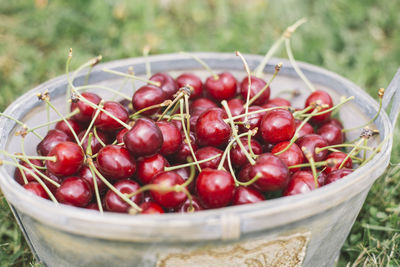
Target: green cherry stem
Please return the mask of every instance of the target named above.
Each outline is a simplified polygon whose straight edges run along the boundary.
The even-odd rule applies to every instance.
[[[250,112],[247,114],[250,115],[261,113],[267,112],[276,109],[287,109],[290,107],[286,106],[280,106],[276,107],[267,108],[263,109]],[[242,114],[232,117],[233,122],[234,121],[241,118],[245,117],[245,114]],[[224,120],[227,124],[229,121],[228,119],[224,119]]]
[[[228,144],[222,156],[219,164],[217,168],[217,170],[222,170],[223,168],[224,163],[226,159],[228,151],[230,150],[232,146],[236,141],[236,139],[232,139]],[[246,133],[243,133],[239,135],[238,134],[238,138],[248,135],[247,131]]]
[[[248,120],[248,109],[251,104],[250,101],[251,82],[251,75],[250,70],[248,66],[247,62],[240,52],[238,51],[236,51],[236,56],[239,56],[241,59],[243,63],[245,70],[247,74],[248,80],[248,84],[246,101],[245,108],[245,117],[244,122],[246,123]]]
[[[303,152],[308,161],[309,161],[311,169],[313,174],[315,186],[315,188],[318,188],[319,186],[318,181],[318,177],[316,169],[316,165],[312,154],[306,147],[302,147],[301,149]],[[346,161],[345,159],[344,163]]]
[[[338,168],[339,169],[343,168],[344,166],[344,165],[351,156],[351,155],[356,154],[358,154],[355,152],[359,151],[360,147],[360,146],[363,142],[363,139],[365,138],[362,138],[360,139],[354,144],[352,149],[347,155]],[[368,149],[370,149],[369,146]]]
[[[150,50],[150,46],[147,45],[143,47],[143,56],[145,59],[145,61],[146,75],[149,80],[152,75],[151,74],[151,67],[150,63],[148,59],[148,57]]]
[[[216,81],[217,79],[218,81],[219,77],[206,63],[197,56],[194,55],[183,51],[179,52],[192,58],[196,61],[203,66],[203,68],[211,74]]]
[[[100,139],[102,138],[99,138],[97,131],[97,127],[95,127],[97,126],[93,127],[93,132],[95,137],[100,144],[104,147],[107,145]]]
[[[355,98],[354,96],[350,96],[350,97],[345,98],[338,104],[328,109],[318,112],[314,114],[313,115],[313,116],[317,116],[325,114],[330,112],[340,107],[346,103],[354,99]],[[310,114],[302,114],[300,116],[306,117]]]
[[[29,131],[28,127],[23,122],[8,115],[0,112],[0,116],[4,117],[13,121],[19,125],[27,131],[25,132],[29,132]],[[35,131],[33,130],[31,131],[30,132],[31,132],[41,140],[43,140],[43,137]]]
[[[86,138],[90,132],[95,122],[95,121],[100,113],[100,109],[97,109],[84,135],[78,143],[79,146],[82,146],[83,143]],[[101,100],[98,106],[101,108],[104,106],[104,100]]]
[[[168,99],[163,102],[159,104],[152,105],[142,109],[129,116],[130,119],[134,119],[135,118],[142,113],[149,110],[154,109],[160,108],[162,107],[169,106],[172,102],[172,101]]]
[[[17,167],[21,174],[25,185],[29,182],[28,181],[26,177],[25,173],[21,167],[22,166],[17,166]],[[17,160],[13,157],[10,158],[14,161],[14,162],[16,165],[20,165]]]
[[[160,82],[157,82],[153,81],[133,75],[122,72],[117,71],[105,68],[101,69],[105,72],[114,74],[120,76],[129,78],[137,80],[153,85],[157,87],[159,87],[161,86]]]
[[[89,167],[90,170],[92,175],[93,183],[95,191],[95,194],[97,205],[99,209],[100,213],[103,213],[103,209],[102,205],[99,191],[96,177],[95,172]],[[92,151],[91,147],[93,136],[92,132],[91,134],[90,132],[88,138],[88,143],[86,151],[86,153],[90,158],[92,155]]]
[[[190,167],[196,164],[199,164],[207,162],[219,157],[222,154],[217,154],[215,155],[205,159],[201,160],[195,162],[191,161],[187,163],[179,165],[177,165],[170,167],[164,167],[164,171],[171,171],[187,167]]]
[[[49,125],[52,125],[63,120],[64,119],[61,118],[47,122],[43,124],[41,124],[32,128],[30,128],[26,131],[29,132],[33,132],[35,130],[45,127]],[[80,112],[79,109],[75,109],[75,110],[68,114],[64,116],[67,119],[69,119]]]

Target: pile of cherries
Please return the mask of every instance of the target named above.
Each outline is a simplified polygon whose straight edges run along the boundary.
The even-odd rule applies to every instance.
[[[342,123],[330,116],[335,107],[330,96],[326,91],[316,90],[310,94],[301,109],[292,108],[289,100],[281,98],[270,98],[270,87],[266,81],[256,76],[246,77],[239,83],[231,73],[224,72],[208,77],[204,82],[193,73],[184,73],[175,78],[166,73],[156,73],[150,79],[149,83],[137,89],[133,94],[131,101],[123,100],[119,102],[104,100],[96,93],[87,91],[80,93],[72,87],[71,116],[60,119],[37,146],[38,156],[18,155],[19,163],[15,171],[15,180],[27,190],[41,197],[67,205],[103,211],[136,214],[175,212],[187,212],[260,202],[268,198],[305,193],[340,179],[353,171],[354,155],[346,154],[340,146],[345,141]],[[39,98],[50,103],[48,94],[42,93]]]

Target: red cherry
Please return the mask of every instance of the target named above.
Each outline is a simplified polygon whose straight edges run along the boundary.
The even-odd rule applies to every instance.
[[[46,173],[45,173],[48,178],[56,182],[56,183],[61,184],[63,180],[62,178],[57,176],[53,174],[47,170],[46,169]],[[54,184],[50,183],[48,180],[44,179],[42,179],[42,180],[51,192],[54,193],[56,192],[57,188]]]
[[[315,184],[314,177],[311,171],[297,171],[292,175],[288,185],[283,194],[285,196],[287,196],[301,194],[311,191],[315,189]]]
[[[258,191],[248,187],[240,186],[235,189],[235,193],[233,199],[233,205],[237,205],[250,204],[260,202],[265,200],[265,197]]]
[[[225,171],[206,168],[201,171],[197,178],[196,185],[198,196],[201,201],[206,207],[211,208],[220,208],[226,206],[232,201],[235,187],[235,183],[233,178],[229,172]]]
[[[202,163],[199,164],[202,169],[205,168],[217,169],[221,159],[222,155],[224,152],[221,150],[217,148],[211,146],[207,146],[199,149],[195,152],[196,157],[198,161],[204,160],[217,155],[220,154],[220,156],[206,162]],[[224,163],[224,167],[228,170],[228,166],[226,160]]]
[[[251,78],[250,99],[254,97],[256,95],[265,87],[266,83],[265,81],[257,77],[253,76],[251,76]],[[252,103],[255,105],[262,105],[266,103],[269,99],[270,95],[270,87],[269,87]],[[247,100],[248,86],[248,77],[244,77],[240,85],[240,92],[242,96],[243,99]]]
[[[89,184],[92,191],[95,192],[95,188],[93,178],[92,172],[88,166],[85,166],[81,168],[78,174],[79,176]],[[97,186],[100,193],[101,194],[105,192],[106,188],[106,186],[101,179],[98,178],[97,175],[95,175]],[[98,164],[96,163],[95,163],[96,165]]]
[[[192,212],[203,210],[205,209],[202,207],[200,202],[198,198],[194,196],[192,198],[192,206],[193,210],[190,210],[190,199],[187,199],[177,211],[181,213]]]
[[[106,210],[114,212],[124,213],[128,212],[131,206],[125,201],[119,197],[116,193],[111,190],[108,190],[104,198]],[[115,183],[114,186],[121,193],[126,195],[134,193],[140,189],[140,185],[136,182],[131,180],[125,179],[126,180],[121,180]],[[138,205],[140,205],[142,201],[143,196],[142,192],[131,197],[130,200]]]
[[[333,152],[327,156],[326,160],[330,160],[333,159],[337,161],[335,165],[333,166],[328,166],[326,167],[324,172],[328,174],[339,169],[340,166],[347,156],[347,154],[343,152]],[[349,157],[343,166],[345,168],[351,169],[352,167],[352,159]]]
[[[261,112],[259,113],[251,114],[247,116],[248,120],[247,121],[249,128],[245,127],[245,125],[244,124],[240,124],[239,127],[240,132],[242,133],[246,132],[250,129],[251,130],[255,129],[256,127],[259,128],[256,135],[257,138],[261,137],[260,125],[262,120],[266,113],[267,112]],[[250,106],[248,110],[250,112],[258,111],[264,109],[258,106]],[[244,122],[245,121],[245,117],[243,117],[239,119],[240,122]],[[243,111],[242,114],[245,114],[245,111]]]
[[[228,124],[223,120],[227,118],[226,112],[219,108],[213,108],[204,112],[198,119],[196,125],[195,130],[197,141],[201,146],[212,146],[219,147],[227,144],[231,135],[231,129]]]
[[[266,114],[261,122],[260,127],[261,133],[264,140],[268,143],[278,143],[284,141],[290,140],[293,136],[295,132],[295,125],[293,116],[291,112],[287,110],[281,109],[276,109],[270,111]]]
[[[137,177],[139,181],[143,184],[148,184],[154,178],[157,173],[164,171],[164,167],[170,166],[168,162],[163,156],[159,154],[157,154],[147,157],[140,158],[137,162]]]
[[[179,90],[177,82],[168,74],[166,73],[156,73],[149,79],[152,81],[160,82],[161,83],[160,87],[165,93],[167,98],[172,98],[174,94]]]
[[[120,129],[123,127],[120,123],[102,111],[101,111],[96,118],[96,119],[94,123],[97,128],[101,130],[108,131],[112,131]],[[103,109],[117,118],[121,121],[125,123],[129,121],[129,115],[127,111],[120,103],[112,101],[108,101],[104,103],[104,105]],[[97,113],[93,113],[93,118],[94,116]]]
[[[343,129],[343,125],[339,120],[334,118],[331,118],[327,120],[327,122],[326,120],[324,124],[333,124],[337,126],[338,128]]]
[[[89,185],[84,180],[76,176],[72,176],[65,179],[57,190],[55,194],[56,199],[61,203],[65,204],[79,207],[83,207],[87,206],[90,202],[92,198],[92,192]]]
[[[125,145],[131,153],[137,157],[142,156],[149,156],[159,152],[163,144],[163,135],[160,129],[155,122],[149,119],[141,118],[137,120],[133,126],[124,136],[124,141]]]
[[[240,146],[236,143],[234,143],[233,147],[230,152],[231,161],[234,166],[238,168],[248,163],[248,160]],[[255,155],[259,155],[262,154],[262,148],[258,141],[254,140],[256,139],[251,139],[251,148]],[[249,151],[248,141],[248,137],[242,137],[240,139],[246,150]]]
[[[244,105],[245,104],[243,100],[239,98],[235,98],[228,101],[227,102],[229,108],[231,112],[232,116],[236,116],[242,114],[244,111],[245,110]]]
[[[304,161],[304,155],[301,149],[294,143],[289,148],[289,149],[282,153],[276,156],[280,158],[288,167],[295,165],[302,164]],[[279,143],[272,149],[271,154],[275,154],[285,149],[290,143],[288,140],[284,142]],[[292,172],[295,172],[301,168],[294,168],[296,169],[291,169]]]
[[[36,195],[37,196],[41,197],[45,199],[49,199],[49,197],[48,195],[42,186],[37,182],[32,181],[27,184],[26,184],[22,186],[28,191]]]
[[[298,138],[299,138],[305,135],[309,134],[313,134],[314,132],[314,130],[312,126],[307,122],[306,122],[299,131],[298,134]],[[295,123],[296,131],[299,128],[302,122],[303,121],[299,120],[295,119]]]
[[[97,202],[93,202],[89,204],[84,208],[91,210],[93,210],[100,211],[98,206]]]
[[[189,179],[190,175],[190,168],[188,167],[183,167],[185,168],[180,168],[173,171],[175,172],[183,178],[185,182]],[[188,184],[187,189],[191,192],[195,193],[195,179],[193,179],[189,185]]]
[[[264,106],[263,107],[263,108],[267,108],[277,106],[286,106],[290,107],[291,105],[290,101],[287,100],[282,98],[277,97],[277,98],[270,99],[267,103],[268,107]]]
[[[103,146],[102,145],[99,141],[98,138],[102,141],[103,143],[107,144],[108,140],[107,141],[107,137],[103,132],[99,131],[95,132],[97,133],[98,139],[93,133],[91,130],[93,136],[91,140],[91,147],[92,153],[93,155],[97,153]],[[89,135],[87,135],[84,140],[82,144],[82,147],[85,152],[87,150]],[[86,132],[86,130],[83,131],[78,134],[78,139],[81,140],[84,136]]]
[[[250,171],[252,167],[253,166],[249,163],[245,165],[239,170],[239,171],[237,179],[241,182],[246,182],[250,181],[252,177],[250,177]]]
[[[128,130],[127,128],[124,128],[118,132],[116,136],[117,143],[119,144],[124,143],[123,139],[125,134],[129,131]]]
[[[160,129],[162,133],[163,137],[163,143],[161,148],[160,153],[165,156],[175,153],[179,148],[181,146],[182,140],[182,136],[180,131],[179,130],[173,123],[165,121],[158,121],[156,124]]]
[[[335,170],[328,174],[326,179],[325,184],[329,184],[343,178],[343,177],[348,175],[352,173],[354,171],[351,169],[342,168],[344,169]]]
[[[166,94],[163,90],[158,87],[151,85],[145,85],[136,90],[132,98],[132,104],[135,110],[138,111],[148,107],[151,106],[163,103],[167,98]],[[146,115],[150,115],[154,114],[160,110],[160,108],[155,108],[144,111],[140,114]]]
[[[324,138],[319,135],[315,134],[308,134],[298,139],[296,142],[299,148],[306,147],[308,151],[310,151],[313,155],[314,160],[318,162],[318,161],[322,161],[326,158],[328,151],[329,150],[324,150],[316,154],[315,151],[316,148],[322,148],[326,146],[328,146],[328,144]]]
[[[56,129],[52,130],[50,130],[40,143],[37,146],[37,152],[38,154],[43,156],[47,156],[50,151],[53,148],[58,144],[62,142],[68,141],[72,141],[72,140],[68,135],[61,131]]]
[[[182,163],[187,162],[187,157],[192,157],[192,154],[190,148],[188,144],[185,136],[183,132],[182,134],[182,142],[180,146],[174,155],[172,155],[174,159],[177,163]],[[194,152],[196,152],[198,148],[196,142],[195,136],[194,133],[191,132],[189,133],[190,143]]]
[[[64,120],[59,121],[55,126],[55,129],[59,130],[65,133],[70,137],[72,138],[74,137],[72,132],[71,131],[71,130],[67,124],[68,123],[74,131],[76,135],[77,134],[80,132],[80,128],[81,128],[78,122],[74,120],[68,119],[66,123]]]
[[[55,155],[56,161],[46,160],[46,165],[49,171],[58,176],[68,176],[73,174],[77,172],[81,168],[84,161],[84,154],[81,147],[75,143],[66,141],[67,142],[62,142],[58,144],[49,152],[48,156],[51,157]]]
[[[254,183],[255,187],[262,192],[270,192],[284,189],[287,185],[289,180],[289,172],[288,168],[284,162],[279,158],[269,153],[266,153],[259,156],[256,161],[255,165],[252,166],[249,173],[251,179],[258,174],[262,176]]]
[[[183,192],[177,192],[171,191],[167,192],[162,190],[151,189],[150,192],[153,199],[162,206],[166,208],[176,208],[183,204],[188,196]],[[157,174],[154,178],[150,184],[158,186],[161,188],[168,188],[172,187],[176,185],[180,185],[184,183],[183,177],[172,171],[167,172],[161,172]]]
[[[145,202],[141,204],[140,207],[142,210],[141,214],[161,214],[165,213],[162,207],[156,203],[154,202]]]
[[[129,152],[126,148],[118,145],[107,145],[98,152],[97,161],[100,172],[109,178],[114,179],[123,179],[131,177],[135,173],[136,169],[136,162],[133,156]]]
[[[14,172],[14,178],[19,184],[23,185],[24,183],[22,172],[24,173],[26,178],[28,182],[31,182],[36,181],[36,180],[32,174],[30,174],[32,173],[21,168],[21,170],[17,168],[16,168]],[[43,167],[43,165],[42,161],[35,159],[29,159],[29,162],[38,167]],[[21,165],[32,171],[32,172],[36,174],[36,173],[34,170],[27,162],[20,160],[19,163]],[[38,174],[37,177],[38,175],[40,179],[40,177]]]
[[[129,114],[132,114],[134,112],[133,108],[132,101],[127,99],[122,99],[124,100],[120,100],[119,103],[126,109]]]
[[[237,89],[237,82],[233,75],[231,73],[225,72],[219,74],[217,79],[216,79],[212,76],[208,77],[206,80],[205,84],[205,88],[210,96],[214,99],[218,101],[227,100],[234,97],[236,95]]]
[[[87,122],[91,120],[92,116],[95,111],[95,108],[91,107],[91,106],[84,102],[79,100],[79,101],[75,103],[71,103],[71,111],[74,111],[75,109],[79,109],[79,113],[73,116],[74,119],[80,122]],[[100,103],[102,99],[97,94],[88,92],[83,92],[85,93],[81,93],[82,97],[96,105]]]
[[[319,111],[321,112],[330,108],[333,107],[333,102],[330,96],[327,92],[319,90],[318,90],[314,92],[310,94],[310,95],[306,100],[305,104],[305,108],[311,105],[319,104],[320,105],[327,105],[327,108],[323,108]],[[312,121],[319,124],[323,122],[330,118],[331,112],[329,112],[324,114],[312,117],[311,121]],[[310,113],[315,109],[312,109],[308,112]]]
[[[199,98],[195,100],[194,100],[190,106],[191,115],[192,114],[198,113],[198,115],[199,115],[205,111],[212,108],[217,108],[218,106],[216,103],[209,99],[205,98]]]
[[[203,84],[200,78],[194,74],[190,73],[183,73],[176,78],[176,82],[177,82],[179,88],[183,87],[188,85],[192,87],[193,89],[190,96],[190,99],[194,99],[200,97],[203,93]]]
[[[333,123],[323,124],[318,130],[317,133],[321,136],[327,141],[328,145],[332,145],[341,144],[344,142],[344,135],[341,130],[343,130],[342,129]]]

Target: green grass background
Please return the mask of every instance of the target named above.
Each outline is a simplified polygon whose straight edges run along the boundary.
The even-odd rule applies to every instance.
[[[321,66],[338,73],[360,85],[376,98],[377,88],[387,86],[400,64],[400,1],[392,0],[333,0],[329,1],[297,0],[266,1],[256,0],[243,1],[205,0],[200,1],[136,0],[60,1],[32,0],[0,0],[0,111],[25,91],[40,83],[63,73],[68,47],[74,47],[73,68],[97,54],[102,54],[105,61],[122,58],[140,56],[143,46],[150,45],[154,54],[181,51],[215,51],[232,52],[238,50],[244,53],[264,54],[287,26],[305,15],[310,21],[300,28],[293,38],[293,49],[297,59]],[[400,266],[400,202],[399,173],[397,167],[392,167],[390,171],[375,183],[344,247],[341,254],[340,266]],[[0,266],[27,266],[36,264],[12,216],[4,199],[0,203]],[[397,128],[391,162],[399,162],[400,157],[398,139],[400,132]],[[285,56],[283,51],[276,56]]]

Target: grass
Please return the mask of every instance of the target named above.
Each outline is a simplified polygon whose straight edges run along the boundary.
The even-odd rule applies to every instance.
[[[293,49],[297,59],[321,66],[345,76],[364,88],[375,97],[377,88],[387,86],[399,66],[400,58],[400,21],[398,17],[400,2],[391,0],[376,0],[353,1],[343,0],[321,1],[303,0],[261,1],[217,0],[199,1],[169,0],[151,1],[77,1],[16,0],[12,1],[0,0],[0,111],[22,93],[38,84],[63,73],[68,47],[74,47],[74,59],[72,66],[98,54],[103,54],[104,61],[141,55],[143,46],[150,45],[154,54],[181,51],[219,51],[264,54],[287,26],[302,17],[307,16],[310,21],[299,29],[293,40]],[[400,189],[399,167],[394,167],[375,183],[361,212],[342,250],[339,266],[399,266],[400,236]],[[0,266],[28,266],[35,263],[3,198],[0,203]],[[400,162],[400,143],[395,141],[391,162]],[[399,140],[399,131],[397,127],[395,139]]]

